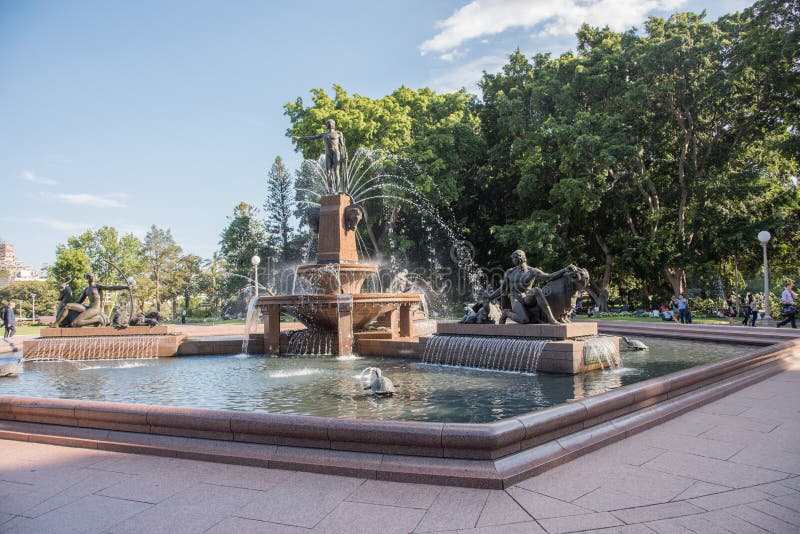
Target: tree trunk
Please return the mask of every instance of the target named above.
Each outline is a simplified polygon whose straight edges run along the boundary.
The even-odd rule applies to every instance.
[[[178,313],[178,297],[174,297],[172,300],[172,314],[173,318],[177,317]]]
[[[154,275],[155,281],[155,289],[156,307],[156,311],[160,313],[160,280],[158,271],[155,271]]]
[[[586,289],[595,302],[601,312],[608,312],[609,287],[611,280],[614,257],[603,237],[595,232],[594,236],[604,255],[604,266],[602,278],[600,280],[594,279],[589,284]]]
[[[608,312],[608,304],[609,294],[608,287],[600,287],[593,282],[585,288],[587,292],[594,301],[600,312]]]
[[[677,296],[685,292],[686,288],[686,281],[685,270],[679,267],[667,267],[664,271],[668,282],[672,287],[674,295]]]

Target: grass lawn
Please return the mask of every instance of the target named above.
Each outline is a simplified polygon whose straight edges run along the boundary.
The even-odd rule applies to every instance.
[[[44,327],[40,326],[36,326],[17,323],[16,335],[38,334],[40,329]],[[0,327],[3,325],[0,321]]]

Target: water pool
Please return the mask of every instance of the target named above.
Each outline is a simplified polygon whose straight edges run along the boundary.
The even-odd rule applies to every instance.
[[[741,353],[749,349],[736,344],[698,342],[639,337],[651,347],[650,352],[624,352],[622,369],[590,372],[582,375],[522,374],[429,365],[398,358],[279,358],[253,355],[209,356],[131,360],[28,362],[18,377],[0,379],[0,394],[121,402],[351,418],[485,423],[610,390],[632,383]],[[372,397],[359,378],[361,369],[376,365],[393,381],[398,391],[393,398]]]

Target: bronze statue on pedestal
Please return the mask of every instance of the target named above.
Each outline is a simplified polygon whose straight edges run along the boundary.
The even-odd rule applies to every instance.
[[[328,176],[328,187],[330,193],[342,193],[347,192],[348,187],[346,169],[348,157],[345,142],[345,138],[343,133],[335,129],[335,121],[332,119],[326,119],[325,124],[328,129],[327,131],[319,134],[308,136],[293,136],[293,140],[311,140],[322,139],[325,147],[325,169]]]
[[[107,326],[108,319],[103,313],[102,307],[103,297],[103,291],[111,291],[128,290],[129,286],[111,286],[95,284],[95,274],[89,272],[84,276],[88,284],[77,301],[66,303],[59,308],[59,312],[55,320],[55,327]],[[81,304],[88,299],[88,307]],[[67,322],[71,311],[73,318]],[[62,287],[62,296],[66,289]]]
[[[585,269],[570,265],[553,273],[548,273],[528,265],[524,251],[516,250],[511,255],[514,266],[506,271],[499,288],[492,292],[484,292],[481,301],[473,307],[474,313],[484,309],[488,312],[490,303],[499,298],[501,299],[502,314],[499,321],[502,325],[508,319],[521,324],[540,324],[544,323],[557,324],[570,322],[569,315],[574,307],[576,293],[587,285],[590,277]],[[491,322],[486,313],[477,317],[474,322]],[[547,281],[543,288],[534,285],[537,280]],[[462,321],[466,322],[469,318],[465,317]]]

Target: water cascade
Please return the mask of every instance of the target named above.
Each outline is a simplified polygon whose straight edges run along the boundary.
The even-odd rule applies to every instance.
[[[611,340],[603,336],[585,339],[584,347],[583,351],[584,355],[584,363],[587,365],[598,363],[603,368],[617,368],[621,367],[621,361],[617,345]]]
[[[23,353],[22,361],[96,360],[158,358],[160,342],[166,336],[154,335],[130,335],[132,336],[62,337],[44,338],[37,340],[37,343],[26,348]]]
[[[519,372],[535,372],[540,358],[546,344],[548,340],[526,337],[443,335],[437,335],[431,337],[426,344],[422,359],[423,363],[491,369]]]
[[[256,306],[258,302],[258,297],[252,297],[248,304],[245,325],[245,329],[242,344],[242,353],[246,354],[248,350],[250,334],[251,334],[254,323],[257,323],[259,310]]]
[[[294,331],[290,336],[286,353],[292,355],[330,355],[336,346],[337,337],[335,332],[321,330],[307,329]]]

